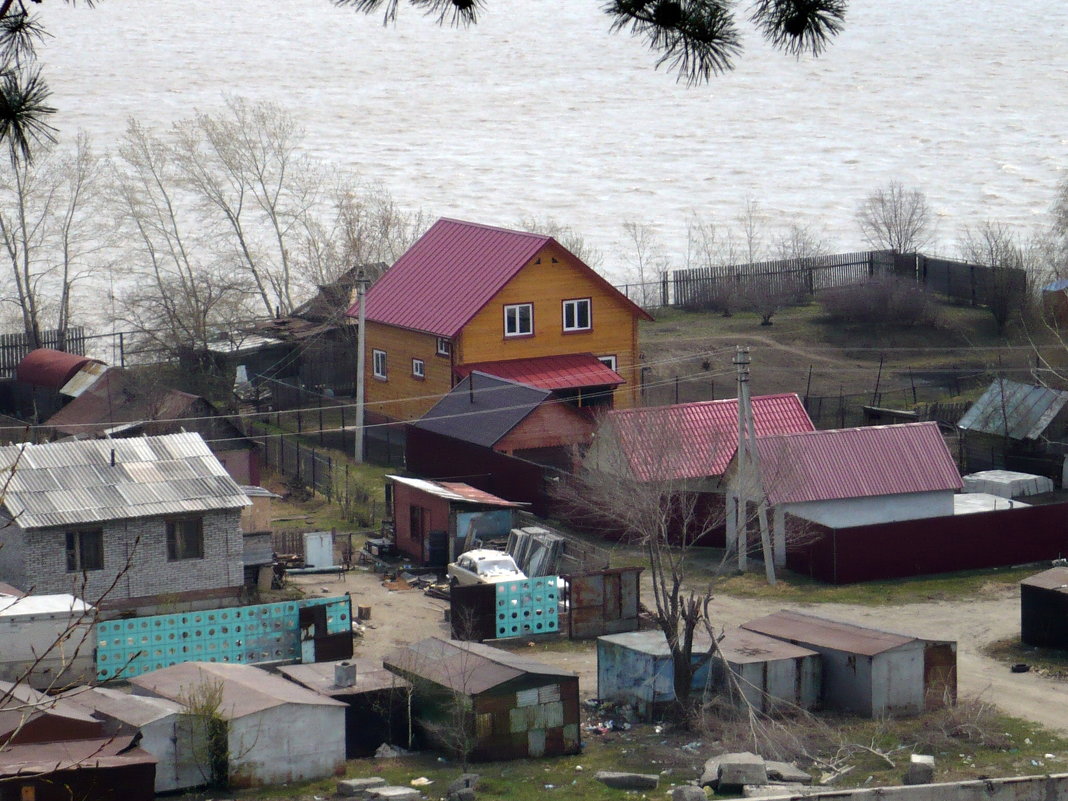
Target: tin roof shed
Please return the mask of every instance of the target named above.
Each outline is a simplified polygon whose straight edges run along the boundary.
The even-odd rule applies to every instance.
[[[967,410],[958,423],[960,430],[988,434],[1018,440],[1038,440],[1068,402],[1068,392],[1043,386],[1030,385],[1000,378],[992,382],[980,398]]]

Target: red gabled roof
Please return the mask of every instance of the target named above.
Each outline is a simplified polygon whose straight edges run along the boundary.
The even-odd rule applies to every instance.
[[[437,221],[369,290],[366,296],[366,318],[371,321],[453,338],[545,245],[553,243],[562,248],[552,237],[443,218]],[[631,306],[640,317],[649,318],[648,314],[635,305],[590,268],[574,257],[580,268],[617,295],[621,301]],[[358,303],[348,310],[348,316],[358,316]]]
[[[758,437],[757,446],[765,491],[771,504],[788,503],[960,489],[963,483],[935,422],[817,431],[781,436]]]
[[[459,365],[454,370],[458,378],[463,378],[475,371],[534,387],[551,391],[594,386],[616,386],[626,382],[622,377],[590,353],[581,353]]]
[[[682,479],[723,475],[737,449],[738,405],[737,398],[666,406],[610,411],[607,420],[617,437],[632,474],[641,481]],[[814,426],[798,396],[793,393],[776,394],[751,398],[757,435],[814,431]]]

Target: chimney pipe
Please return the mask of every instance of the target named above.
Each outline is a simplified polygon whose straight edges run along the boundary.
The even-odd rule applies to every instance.
[[[356,682],[357,669],[355,664],[346,661],[335,665],[335,678],[334,685],[340,688],[345,688],[354,686]]]

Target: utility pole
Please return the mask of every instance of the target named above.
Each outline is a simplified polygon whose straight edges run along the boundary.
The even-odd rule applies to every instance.
[[[357,357],[356,380],[356,413],[354,459],[356,463],[364,463],[365,403],[365,361],[366,341],[365,318],[365,297],[368,281],[364,268],[360,267],[357,271],[356,282],[358,308]]]
[[[748,535],[747,530],[747,508],[751,496],[757,505],[761,542],[767,581],[773,586],[776,582],[773,546],[768,521],[768,508],[762,480],[759,456],[756,444],[756,435],[749,390],[750,366],[749,349],[739,346],[733,360],[737,370],[738,392],[738,442],[736,460],[736,525],[739,571],[747,570]]]

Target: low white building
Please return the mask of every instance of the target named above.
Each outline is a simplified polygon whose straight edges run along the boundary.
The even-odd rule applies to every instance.
[[[157,759],[154,790],[158,793],[188,789],[206,784],[210,777],[206,767],[197,756],[206,753],[208,747],[204,727],[196,725],[194,717],[187,713],[182,705],[168,699],[135,695],[111,688],[82,686],[74,688],[62,695],[65,700],[82,708],[104,723],[104,733],[111,737],[131,736],[141,732],[140,747]]]
[[[935,421],[917,423],[816,431],[756,438],[760,470],[759,491],[752,476],[742,484],[732,464],[732,503],[738,496],[738,486],[749,487],[748,498],[762,494],[771,509],[775,565],[784,566],[786,553],[786,514],[832,529],[954,515],[954,496],[963,483]],[[736,535],[728,528],[728,545],[735,543]]]
[[[70,594],[26,595],[6,585],[0,587],[0,680],[15,682],[21,681],[41,690],[92,680],[95,675],[92,628],[95,618],[95,608]]]
[[[227,753],[212,756],[218,761],[225,759],[230,786],[249,787],[325,778],[331,776],[344,767],[346,755],[345,732],[346,704],[301,687],[286,679],[250,665],[201,662],[186,662],[130,678],[134,693],[168,699],[188,706],[190,699],[216,691],[220,694],[217,712],[227,725]]]

